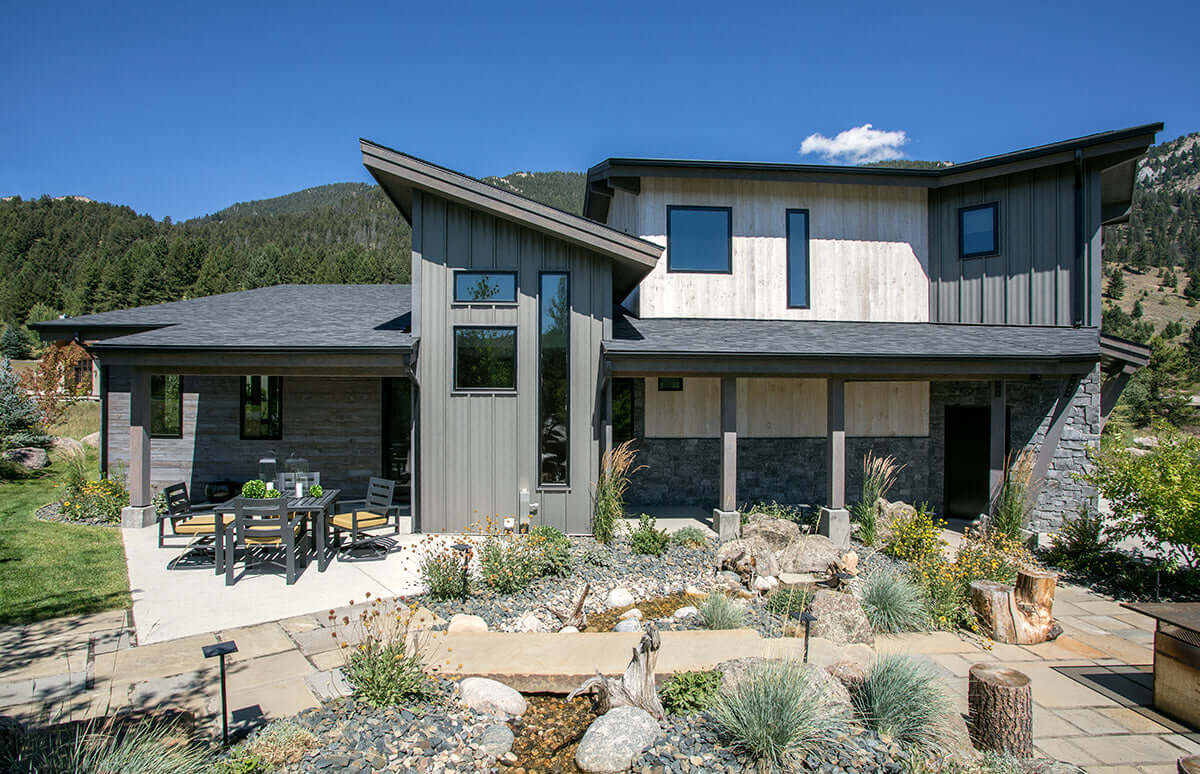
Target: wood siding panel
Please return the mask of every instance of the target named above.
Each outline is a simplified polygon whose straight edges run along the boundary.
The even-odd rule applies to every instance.
[[[645,386],[645,436],[652,438],[716,438],[720,436],[720,379],[705,377],[684,377],[682,391],[659,391],[657,378],[647,378]]]
[[[929,382],[906,381],[902,382],[847,382],[845,389],[846,411],[846,432],[849,437],[888,437],[925,436],[929,434]]]
[[[737,429],[740,437],[826,437],[826,379],[747,378],[738,380],[738,406]]]

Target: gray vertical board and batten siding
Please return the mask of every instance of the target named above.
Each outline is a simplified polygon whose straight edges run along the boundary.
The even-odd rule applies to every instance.
[[[527,489],[541,508],[534,522],[549,524],[570,533],[590,532],[592,489],[599,466],[599,416],[601,340],[611,327],[612,283],[609,261],[589,251],[427,193],[414,193],[412,207],[413,228],[414,302],[422,310],[420,350],[417,367],[420,389],[420,530],[427,532],[460,531],[488,517],[517,516],[520,489]],[[570,432],[569,487],[538,490],[538,407],[539,273],[546,271],[569,272],[571,301]],[[513,392],[458,392],[453,387],[453,328],[458,325],[500,325],[517,327],[517,390]],[[517,270],[517,304],[459,304],[452,302],[453,271],[460,269]]]
[[[1100,171],[1086,170],[1084,176],[1085,217],[1083,237],[1087,242],[1083,275],[1076,277],[1075,192],[1075,168],[1071,163],[933,189],[930,193],[930,316],[932,321],[991,324],[1069,326],[1074,324],[1073,295],[1083,286],[1087,292],[1083,325],[1099,326],[1100,234]],[[999,202],[999,254],[963,260],[959,256],[958,208]]]

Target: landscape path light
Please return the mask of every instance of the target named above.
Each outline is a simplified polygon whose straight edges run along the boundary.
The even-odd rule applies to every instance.
[[[239,651],[234,641],[230,640],[210,645],[203,646],[202,651],[204,658],[218,657],[220,666],[220,685],[222,729],[222,742],[224,746],[228,746],[229,740],[226,681],[226,655]]]
[[[466,543],[456,543],[451,548],[462,556],[462,582],[461,601],[465,603],[468,597],[469,563],[472,547]]]
[[[808,663],[809,657],[809,647],[810,629],[811,623],[818,619],[811,611],[806,609],[799,618],[804,626],[804,655],[803,659],[804,663]]]

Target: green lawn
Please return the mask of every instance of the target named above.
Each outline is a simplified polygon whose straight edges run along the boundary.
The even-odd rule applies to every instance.
[[[61,421],[48,430],[53,435],[81,439],[88,435],[99,431],[99,403],[91,401],[80,401],[68,407]]]
[[[63,474],[63,464],[57,462],[24,480],[0,481],[0,624],[21,623],[68,615],[91,613],[130,606],[129,591],[122,543],[118,529],[39,521],[34,515],[35,509],[58,498],[57,485]],[[97,453],[89,448],[88,458],[93,470],[96,466]]]

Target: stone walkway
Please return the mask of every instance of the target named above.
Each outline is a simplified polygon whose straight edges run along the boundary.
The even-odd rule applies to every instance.
[[[125,611],[0,628],[0,714],[28,721],[96,716],[125,707],[141,709],[171,708],[189,711],[216,732],[219,697],[217,663],[202,657],[201,646],[232,638],[240,650],[230,660],[228,683],[235,728],[295,713],[342,689],[332,671],[343,663],[338,641],[353,642],[353,633],[331,631],[327,611],[131,648],[133,631]],[[1200,736],[1149,711],[1152,622],[1086,590],[1060,586],[1054,609],[1066,632],[1055,642],[1029,647],[997,644],[987,651],[979,643],[950,633],[913,634],[879,639],[879,652],[913,652],[929,657],[946,680],[963,711],[966,707],[966,672],[973,662],[998,661],[1033,677],[1035,743],[1041,754],[1108,774],[1174,772],[1176,758],[1200,752]],[[444,672],[501,676],[523,691],[570,689],[595,668],[612,674],[623,670],[637,635],[609,633],[555,634],[456,633],[439,635],[432,641],[430,660]],[[702,669],[726,659],[754,655],[801,655],[802,640],[765,640],[750,630],[721,632],[664,632],[659,670]],[[839,653],[825,642],[813,642],[812,660],[821,664]],[[358,608],[337,607],[335,617],[356,616]]]

